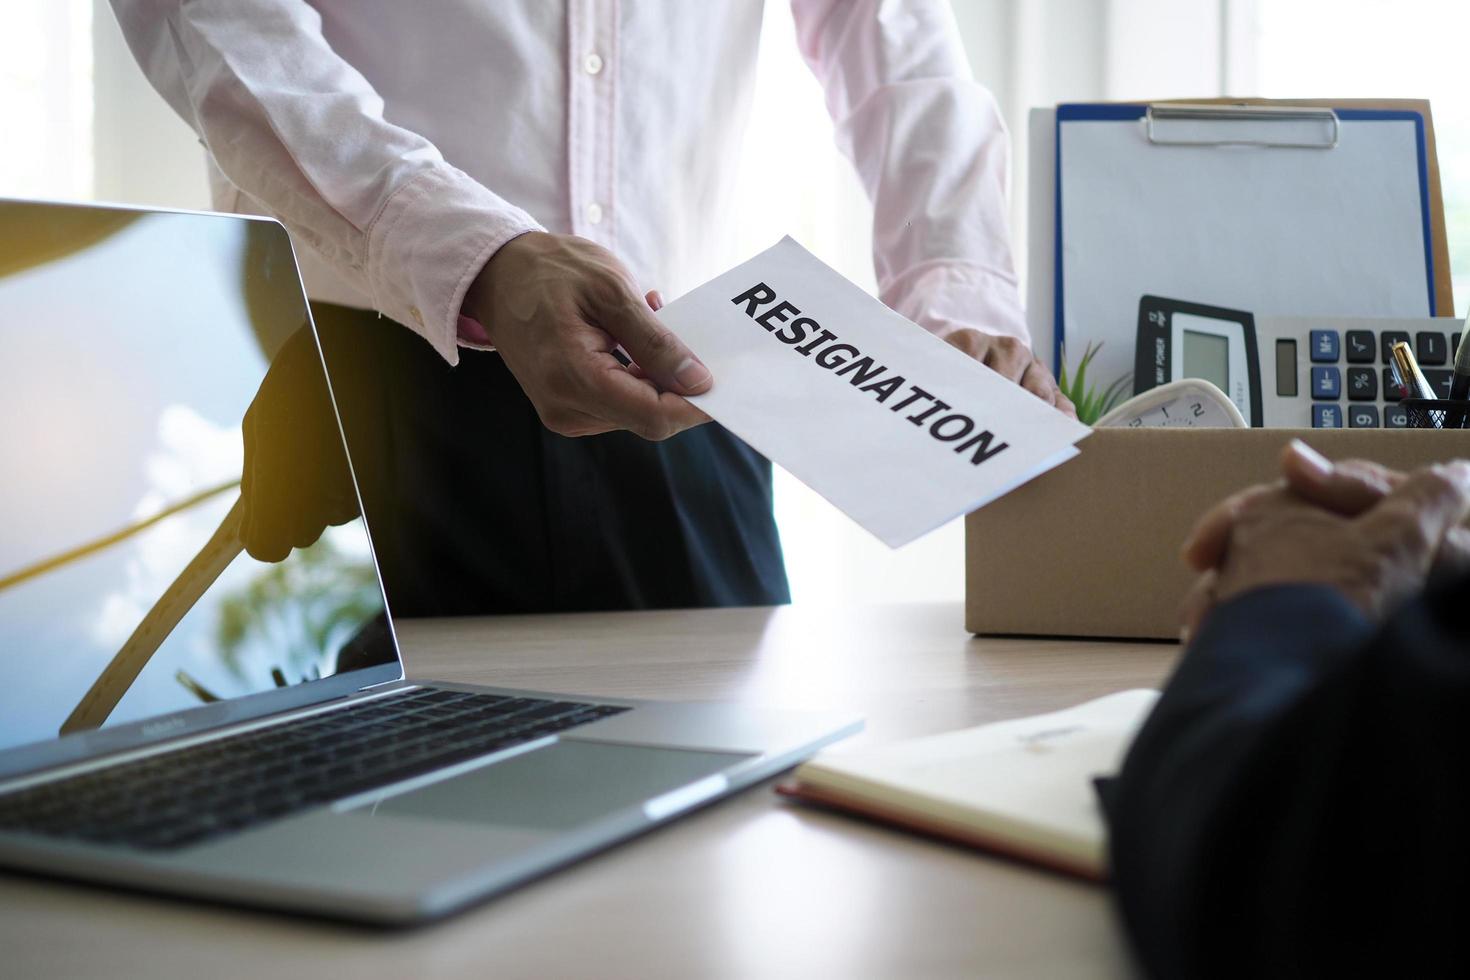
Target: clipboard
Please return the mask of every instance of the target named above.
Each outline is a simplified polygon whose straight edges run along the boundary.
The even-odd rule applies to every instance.
[[[1092,370],[1104,381],[1131,372],[1138,299],[1147,292],[1271,314],[1417,316],[1454,312],[1430,106],[1420,100],[1204,100],[1188,103],[1069,104],[1032,112],[1028,321],[1037,345],[1058,365],[1067,340],[1075,350],[1088,340],[1105,342]],[[1106,234],[1092,224],[1079,234],[1079,223],[1113,220]]]

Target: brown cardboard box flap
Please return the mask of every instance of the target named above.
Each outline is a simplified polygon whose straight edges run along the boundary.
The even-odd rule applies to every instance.
[[[1179,606],[1194,577],[1178,557],[1183,539],[1204,509],[1245,486],[1278,478],[1281,448],[1292,438],[1301,438],[1332,459],[1363,458],[1404,470],[1454,458],[1470,458],[1470,430],[1449,432],[1404,430],[1100,429],[1080,443],[1080,455],[966,518],[966,628],[973,633],[1177,639]]]

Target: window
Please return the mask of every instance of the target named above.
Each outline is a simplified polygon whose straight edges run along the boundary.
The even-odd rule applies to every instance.
[[[0,154],[0,195],[47,198],[90,198],[93,184],[92,128],[92,0],[5,0],[0,3],[0,119],[3,123],[5,152]]]
[[[732,264],[758,252],[788,233],[826,262],[870,292],[877,293],[871,257],[871,209],[853,168],[836,148],[820,85],[799,56],[789,4],[781,0],[766,4],[757,83],[742,168]],[[958,521],[894,553],[793,477],[777,469],[775,484],[775,507],[794,601],[804,604],[954,600],[963,596],[963,530]],[[773,146],[783,147],[780,154],[758,152]]]
[[[1455,292],[1461,307],[1470,297],[1470,86],[1466,82],[1462,52],[1470,35],[1470,5],[1430,0],[1264,0],[1257,4],[1254,27],[1247,40],[1254,46],[1258,93],[1266,97],[1317,96],[1349,98],[1426,98],[1431,100]]]

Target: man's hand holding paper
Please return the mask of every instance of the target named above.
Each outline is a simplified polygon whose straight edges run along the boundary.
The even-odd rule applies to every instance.
[[[1065,414],[1075,419],[1077,413],[1072,403],[1061,391],[1050,371],[1035,358],[1029,346],[1019,338],[1007,335],[988,334],[973,328],[958,328],[943,337],[948,343],[1007,379],[1016,383]]]
[[[631,286],[631,274],[606,248],[576,236],[529,232],[504,245],[486,265],[467,293],[463,311],[496,347],[547,428],[561,435],[582,436],[624,429],[656,442],[708,420],[679,396],[707,389],[711,374],[674,334],[663,328]],[[638,367],[632,371],[615,356],[620,347],[635,357]]]
[[[698,353],[717,380],[710,390],[690,398],[698,407],[832,502],[892,547],[897,547],[989,501],[1076,454],[1073,444],[1090,430],[960,351],[890,310],[788,238],[663,308],[659,319]]]

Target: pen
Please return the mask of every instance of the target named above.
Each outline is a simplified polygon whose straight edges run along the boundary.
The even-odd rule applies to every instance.
[[[1470,397],[1470,343],[1470,318],[1467,318],[1455,355],[1453,374],[1449,397],[1454,400],[1464,400]]]
[[[1425,378],[1408,343],[1400,341],[1392,345],[1391,352],[1395,373],[1406,393],[1407,397],[1428,400],[1438,399],[1436,394]]]

